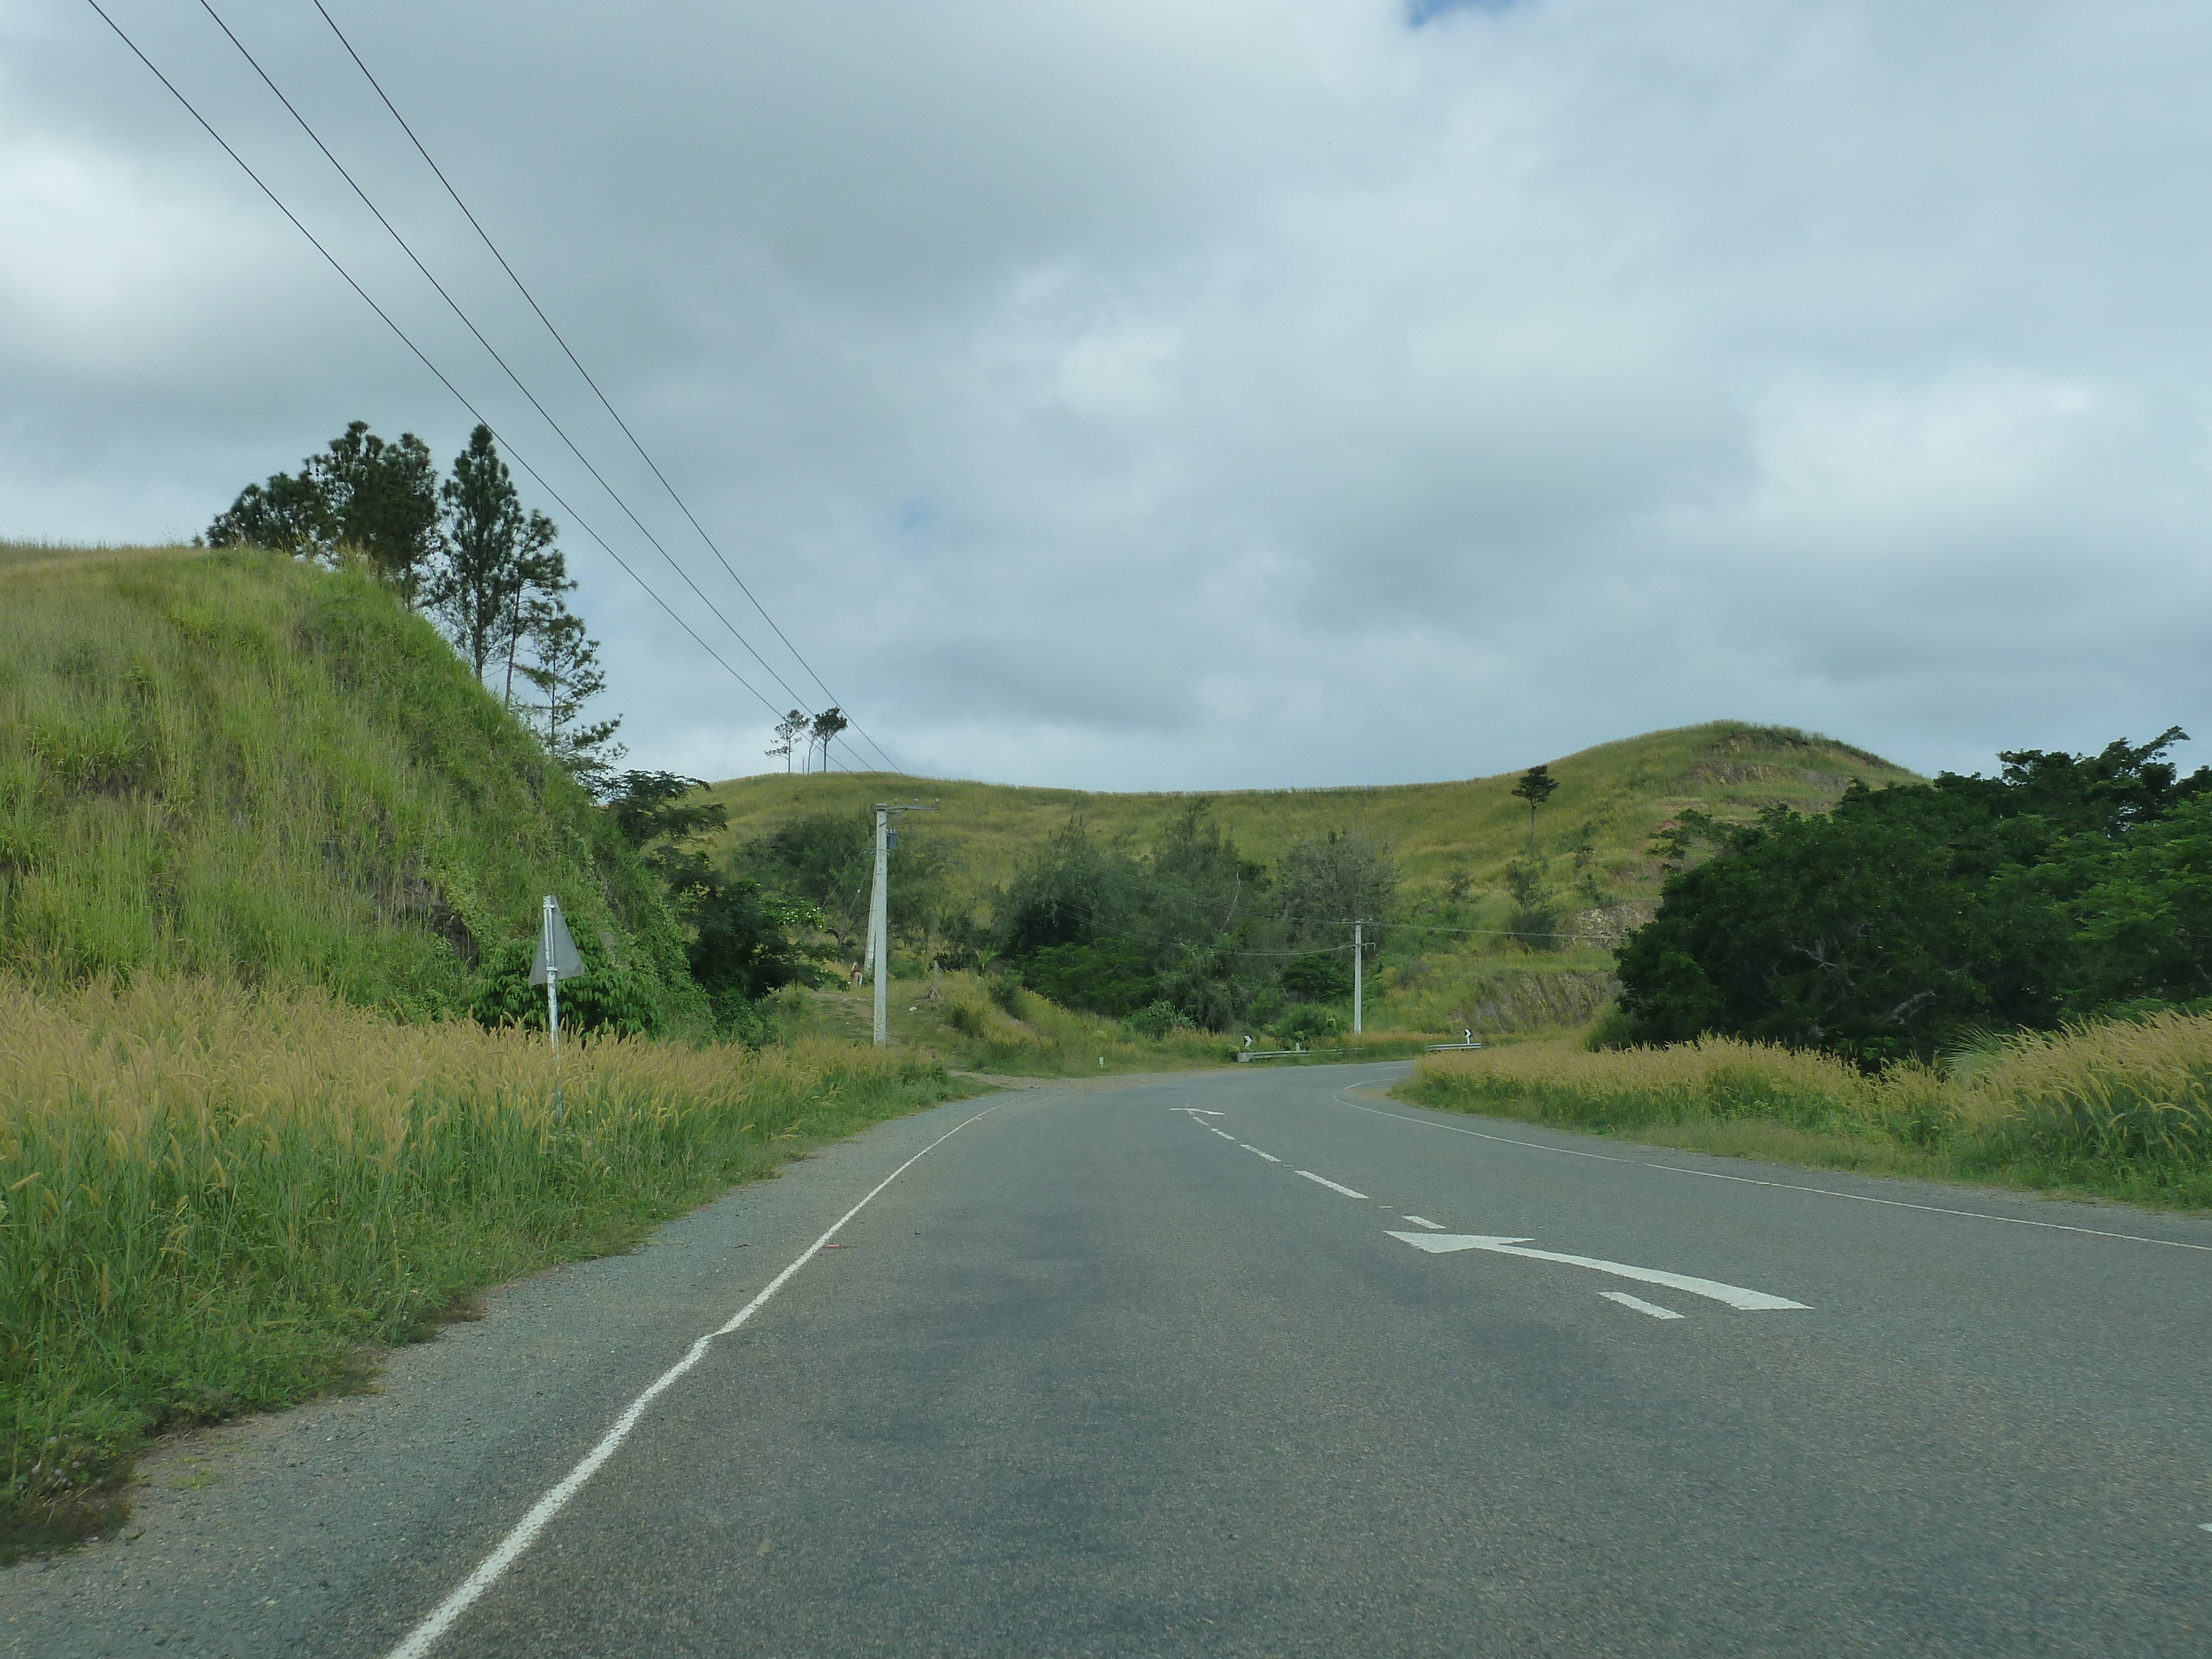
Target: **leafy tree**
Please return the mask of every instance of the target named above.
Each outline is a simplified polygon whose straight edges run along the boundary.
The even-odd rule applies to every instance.
[[[1871,1063],[1905,1054],[1929,1054],[1947,1036],[1975,1024],[2049,1018],[2049,1000],[2022,986],[2005,1007],[1990,989],[2004,953],[2051,931],[2049,910],[2012,918],[1989,913],[1940,836],[1896,814],[1862,811],[1809,819],[1776,808],[1756,825],[1736,831],[1720,856],[1668,879],[1658,917],[1632,937],[1620,957],[1623,1006],[1638,1041],[1682,1041],[1707,1031],[1846,1052]]]
[[[1510,860],[1504,872],[1505,883],[1515,906],[1507,930],[1530,949],[1542,951],[1555,949],[1559,942],[1556,935],[1560,913],[1559,896],[1551,887],[1544,863],[1532,855]]]
[[[795,819],[751,842],[742,852],[741,867],[769,888],[807,899],[820,909],[823,926],[842,945],[865,927],[872,878],[872,817],[853,813],[822,813]]]
[[[439,549],[437,474],[427,446],[410,433],[391,443],[370,432],[365,422],[355,421],[319,454],[307,459],[298,474],[275,474],[263,485],[249,485],[204,533],[210,546],[257,545],[296,556],[334,561],[348,550],[356,552],[412,606],[418,599],[424,573]]]
[[[794,708],[787,713],[774,729],[776,742],[764,752],[770,757],[782,757],[787,762],[787,773],[790,773],[792,758],[797,740],[808,728],[807,719],[801,711]]]
[[[1064,1006],[1082,1008],[1114,1017],[1127,1015],[1156,1000],[1159,989],[1146,951],[1126,941],[1107,940],[1094,945],[1072,943],[1042,947],[1026,958],[1022,975],[1024,984]]]
[[[330,544],[331,527],[328,504],[311,474],[304,470],[298,476],[272,475],[264,485],[247,484],[228,510],[216,517],[204,534],[210,547],[258,546],[296,557],[319,556]]]
[[[605,799],[605,809],[624,841],[634,848],[644,849],[658,841],[678,842],[727,828],[727,809],[720,803],[685,799],[692,793],[711,787],[703,781],[669,772],[631,770],[617,778]]]
[[[1511,793],[1528,803],[1530,813],[1529,845],[1533,854],[1535,842],[1536,815],[1538,807],[1550,798],[1559,787],[1558,781],[1549,775],[1547,765],[1540,764],[1529,769],[1522,775]]]
[[[1325,836],[1302,841],[1286,850],[1274,886],[1275,912],[1294,941],[1321,938],[1333,944],[1352,921],[1380,924],[1395,902],[1400,876],[1389,848],[1360,832],[1330,830]],[[1370,927],[1369,943],[1379,943],[1379,929]]]
[[[443,558],[429,585],[430,602],[479,679],[522,627],[522,607],[533,591],[544,591],[565,578],[561,564],[547,556],[557,536],[556,527],[541,512],[526,510],[488,426],[478,424],[440,490],[447,534]]]
[[[806,899],[818,908],[821,927],[842,946],[865,930],[873,879],[873,814],[845,812],[814,814],[787,823],[742,848],[734,866],[760,880],[770,890]],[[911,824],[902,829],[901,845],[890,860],[887,904],[892,936],[911,942],[924,941],[945,920],[949,863],[942,848]]]
[[[1624,1011],[1638,1041],[1673,1041],[1709,1031],[1829,1048],[1872,1063],[1903,1054],[1926,1054],[1975,1026],[2040,1027],[2129,996],[2196,994],[2198,928],[2208,923],[2200,872],[2212,867],[2212,846],[2197,842],[2212,801],[2212,770],[2182,777],[2162,754],[2184,735],[2175,729],[2142,746],[2117,741],[2094,757],[2008,751],[1996,778],[1942,775],[1932,785],[1850,789],[1826,818],[1804,818],[1777,808],[1750,827],[1724,831],[1707,819],[1684,823],[1685,837],[1718,838],[1722,849],[1707,862],[1668,877],[1657,917],[1631,940],[1620,957]]]
[[[1294,959],[1281,970],[1279,979],[1283,988],[1295,997],[1307,1001],[1334,1001],[1350,997],[1352,988],[1352,975],[1349,957],[1342,952],[1314,952]]]
[[[1018,963],[1027,983],[1056,1000],[1108,1014],[1122,1014],[1157,999],[1169,1002],[1186,1020],[1214,1030],[1242,1017],[1255,984],[1239,976],[1240,964],[1258,974],[1263,957],[1232,955],[1232,944],[1280,930],[1255,902],[1269,886],[1265,867],[1244,859],[1210,817],[1209,802],[1189,802],[1145,854],[1095,840],[1076,817],[1025,860],[994,904],[1000,949]]]
[[[428,446],[410,432],[389,443],[370,432],[365,422],[353,421],[309,466],[327,505],[336,548],[358,549],[376,574],[414,607],[440,548],[439,480]]]
[[[2065,999],[2069,1013],[2089,1013],[2113,1005],[2144,1000],[2188,1002],[2212,996],[2212,796],[2185,798],[2162,818],[2134,825],[2116,847],[2094,840],[2070,842],[2053,860],[2075,934],[2075,951]]]
[[[852,724],[838,708],[832,707],[814,716],[809,729],[811,746],[820,754],[822,772],[827,773],[830,769],[830,745],[837,736]]]
[[[726,827],[726,809],[720,803],[688,798],[709,787],[704,781],[667,772],[631,770],[617,780],[605,807],[618,832],[661,877],[690,934],[686,959],[724,1028],[742,1030],[751,1025],[746,1006],[767,993],[813,976],[821,952],[801,944],[799,934],[818,928],[823,920],[817,907],[804,898],[775,893],[732,862],[716,865],[698,845],[698,838]]]
[[[530,641],[533,659],[521,665],[521,672],[544,699],[535,706],[540,735],[550,754],[595,793],[604,785],[613,763],[627,751],[612,739],[622,722],[620,715],[590,722],[580,719],[583,706],[605,689],[605,680],[598,661],[598,642],[586,637],[584,622],[556,600],[532,615]]]
[[[1121,849],[1103,845],[1091,837],[1080,817],[1073,817],[1023,862],[995,907],[1001,917],[1001,939],[1006,954],[1020,960],[1056,945],[1090,943],[1096,936],[1149,929],[1140,899],[1145,874],[1135,860]]]

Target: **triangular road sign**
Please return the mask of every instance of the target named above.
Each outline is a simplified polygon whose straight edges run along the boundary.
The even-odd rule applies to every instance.
[[[561,981],[568,981],[582,975],[585,967],[555,897],[548,895],[544,902],[543,919],[530,978],[532,986],[547,983],[550,967]]]

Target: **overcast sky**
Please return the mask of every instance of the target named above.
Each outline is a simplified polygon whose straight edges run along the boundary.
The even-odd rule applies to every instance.
[[[1389,782],[1492,774],[1655,727],[1731,716],[1820,729],[1921,769],[1987,769],[2001,747],[2094,747],[2180,723],[2211,739],[2212,9],[2174,0],[1930,5],[1924,0],[808,0],[805,4],[325,3],[715,540],[835,695],[907,771],[1109,789]],[[176,539],[358,417],[454,454],[472,422],[82,0],[0,0],[0,534],[75,541]],[[524,489],[558,520],[636,763],[720,777],[763,769],[771,717],[590,538],[591,526],[776,707],[824,702],[594,403],[307,0],[214,0],[217,9],[680,564],[793,688],[762,672],[588,477],[380,231],[203,10],[181,0],[101,3],[569,505]]]

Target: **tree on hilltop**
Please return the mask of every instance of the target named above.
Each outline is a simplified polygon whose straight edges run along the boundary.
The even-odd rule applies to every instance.
[[[808,719],[800,710],[794,708],[787,713],[773,729],[776,742],[764,752],[770,757],[781,757],[786,759],[787,775],[791,769],[792,759],[797,739],[808,730]]]
[[[412,609],[440,547],[438,473],[427,445],[410,432],[389,443],[371,433],[366,422],[354,421],[309,466],[329,507],[337,549],[357,549],[380,578],[395,589]]]
[[[821,756],[823,772],[830,770],[830,745],[840,733],[852,724],[839,708],[832,707],[814,716],[810,729],[810,742]]]
[[[417,602],[424,574],[439,550],[439,493],[436,470],[426,444],[410,432],[387,442],[356,419],[320,453],[307,458],[298,473],[273,475],[262,485],[249,484],[204,534],[210,546],[252,545],[335,564],[349,553],[357,554],[411,606]]]
[[[565,580],[565,571],[547,556],[559,533],[552,520],[535,510],[526,512],[489,427],[479,423],[440,490],[447,538],[443,557],[430,585],[431,603],[457,647],[480,680],[521,624],[520,607],[530,593]]]
[[[1547,764],[1540,764],[1527,769],[1511,792],[1513,795],[1528,801],[1531,816],[1529,842],[1532,854],[1534,848],[1537,808],[1550,798],[1559,787],[1558,781],[1549,775]]]

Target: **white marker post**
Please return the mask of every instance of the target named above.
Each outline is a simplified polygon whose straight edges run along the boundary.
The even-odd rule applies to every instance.
[[[1354,953],[1353,970],[1354,986],[1353,1033],[1359,1036],[1363,1030],[1363,975],[1362,955],[1362,923],[1354,921]]]
[[[879,1048],[888,1043],[887,978],[888,928],[888,854],[896,845],[896,835],[889,828],[893,815],[910,811],[937,810],[936,804],[886,802],[874,805],[876,820],[873,878],[869,918],[866,957],[873,972],[873,1042]]]
[[[541,913],[541,931],[531,974],[531,983],[545,985],[547,1001],[549,1039],[556,1060],[554,1107],[557,1121],[562,1111],[559,1079],[558,1006],[557,984],[562,977],[574,979],[583,972],[583,963],[563,918],[556,896],[544,896]]]

